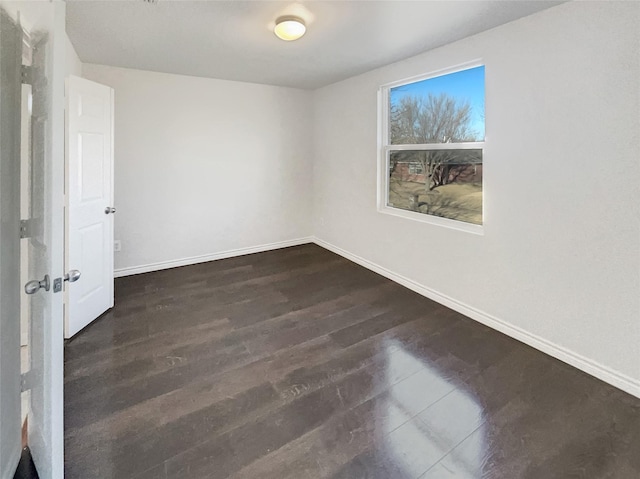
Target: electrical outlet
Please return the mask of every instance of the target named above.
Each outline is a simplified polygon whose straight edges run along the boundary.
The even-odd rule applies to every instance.
[[[120,252],[121,250],[121,240],[115,240],[114,243],[114,252]]]

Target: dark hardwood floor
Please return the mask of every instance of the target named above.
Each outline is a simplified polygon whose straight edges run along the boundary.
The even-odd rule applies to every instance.
[[[255,478],[266,479],[355,478],[640,478],[640,400],[427,299],[313,244],[129,277],[116,280],[116,306],[65,346],[65,477],[82,479]]]

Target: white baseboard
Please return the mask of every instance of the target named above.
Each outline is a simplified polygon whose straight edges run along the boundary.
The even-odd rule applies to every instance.
[[[618,372],[565,348],[493,316],[481,311],[396,273],[366,259],[349,252],[319,238],[314,237],[313,242],[322,247],[329,250],[414,291],[426,297],[500,332],[581,370],[628,393],[640,398],[640,381]]]
[[[259,245],[245,248],[234,249],[216,253],[173,260],[153,263],[131,267],[115,269],[114,274],[115,278],[167,269],[195,264],[222,259],[267,251],[309,243],[313,243],[313,237],[306,237],[296,239]]]

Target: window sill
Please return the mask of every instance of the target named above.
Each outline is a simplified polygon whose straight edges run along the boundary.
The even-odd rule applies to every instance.
[[[443,227],[455,230],[482,236],[484,235],[484,225],[478,225],[450,219],[400,209],[387,206],[382,206],[378,208],[378,212],[393,216],[400,217],[419,222]]]

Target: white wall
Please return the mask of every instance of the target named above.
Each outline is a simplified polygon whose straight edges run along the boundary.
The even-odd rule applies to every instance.
[[[122,241],[122,251],[115,254],[115,268],[124,274],[223,256],[237,250],[246,251],[311,236],[312,182],[312,94],[306,91],[254,84],[183,76],[84,64],[83,77],[111,86],[115,89],[115,238]]]
[[[82,76],[82,63],[79,58],[73,45],[70,40],[68,36],[66,36],[65,41],[66,48],[65,49],[66,56],[65,57],[65,77],[68,77],[69,75]]]
[[[575,2],[562,5],[407,60],[340,82],[315,92],[314,235],[369,265],[470,315],[640,396],[640,87],[640,4],[633,2]],[[486,66],[485,233],[481,236],[386,215],[376,212],[377,92],[379,85],[482,58]]]

